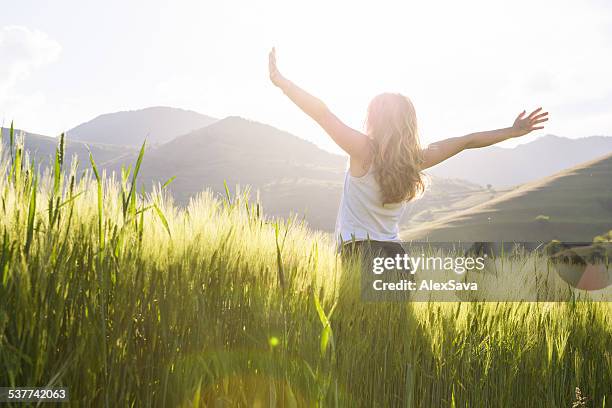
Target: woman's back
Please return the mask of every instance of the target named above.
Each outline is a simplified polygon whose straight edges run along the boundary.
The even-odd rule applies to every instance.
[[[399,241],[399,222],[405,208],[405,202],[396,203],[383,205],[381,190],[371,166],[369,170],[364,176],[358,177],[352,176],[348,170],[345,177],[344,186],[336,223],[336,238],[343,242],[354,240]]]

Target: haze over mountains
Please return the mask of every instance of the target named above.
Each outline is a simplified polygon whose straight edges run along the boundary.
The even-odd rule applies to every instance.
[[[541,178],[612,152],[612,137],[596,136],[573,139],[549,135],[535,139],[534,141],[511,148],[492,146],[485,148],[465,151],[453,158],[429,170],[431,174],[443,177],[455,177],[483,185],[490,184],[498,188],[513,186]]]
[[[285,217],[295,213],[305,218],[312,227],[329,231],[333,230],[347,158],[324,151],[311,143],[271,126],[234,116],[219,120],[194,112],[164,107],[102,115],[68,132],[67,157],[77,153],[84,168],[88,166],[88,147],[99,166],[118,172],[123,165],[135,164],[138,148],[148,133],[148,146],[141,169],[140,183],[149,188],[155,183],[162,183],[176,175],[175,181],[168,186],[178,204],[186,204],[191,196],[209,188],[221,195],[225,194],[224,180],[233,191],[236,185],[251,187],[253,198],[258,190],[266,214]],[[573,140],[552,136],[545,136],[533,142],[512,149],[494,148],[463,152],[445,163],[431,169],[432,182],[424,197],[410,204],[403,221],[404,228],[414,227],[484,203],[501,196],[508,190],[497,186],[513,185],[550,175],[579,161],[590,160],[612,151],[612,137],[592,137]],[[25,139],[26,148],[37,156],[37,163],[54,154],[57,139],[28,133]],[[6,129],[3,133],[3,144],[9,143]],[[485,189],[484,184],[494,185]]]
[[[313,228],[331,231],[334,227],[347,161],[345,157],[326,152],[315,145],[286,132],[264,124],[233,116],[218,121],[207,127],[177,138],[168,143],[149,150],[141,167],[141,180],[147,185],[162,183],[172,175],[177,177],[168,188],[179,203],[185,204],[191,197],[207,188],[225,196],[225,183],[233,190],[235,185],[251,187],[251,198],[258,194],[267,214],[284,217],[295,215],[305,218]],[[424,197],[413,204],[406,216],[414,215],[427,208],[439,206],[453,202],[482,189],[479,185],[459,180],[434,178],[430,190]],[[117,171],[124,165],[135,162],[137,154],[133,154],[107,164],[110,169]]]
[[[224,180],[232,191],[236,185],[260,190],[265,211],[271,215],[287,216],[293,213],[306,214],[309,223],[318,228],[333,227],[333,218],[338,206],[342,177],[346,159],[322,150],[311,143],[269,126],[237,117],[229,117],[218,121],[209,126],[176,138],[170,142],[147,151],[141,167],[141,180],[147,185],[164,181],[173,175],[177,177],[168,187],[177,201],[184,204],[191,197],[207,188],[224,195]],[[109,169],[118,170],[123,164],[136,162],[136,153],[128,157],[109,163]]]
[[[140,183],[150,188],[153,183],[162,183],[176,175],[175,181],[168,186],[178,204],[186,204],[190,197],[208,188],[216,192],[221,196],[225,195],[224,180],[233,192],[236,185],[251,187],[251,198],[258,194],[268,215],[285,217],[293,214],[305,219],[312,227],[329,231],[333,230],[346,166],[346,158],[324,151],[313,144],[274,127],[237,117],[228,117],[203,128],[180,136],[165,144],[148,146],[139,177]],[[82,169],[89,166],[87,155],[90,148],[99,167],[118,172],[122,166],[133,165],[136,160],[138,148],[130,146],[71,141],[69,130],[66,155],[79,154]],[[439,208],[450,202],[457,201],[483,188],[465,181],[435,178],[425,197],[413,203],[406,218],[430,208]],[[55,151],[57,140],[50,137],[29,134],[25,136],[27,150],[36,154],[37,162],[44,160],[49,163]],[[140,145],[144,137],[134,138],[134,144]],[[107,138],[97,136],[96,141],[107,142]],[[5,132],[4,142],[8,145],[8,132]],[[96,133],[103,136],[104,131],[100,129]],[[95,120],[88,123],[105,123]]]
[[[140,146],[146,137],[149,144],[165,143],[176,137],[206,126],[212,123],[217,119],[193,111],[167,107],[151,107],[145,109],[104,114],[99,116],[68,131],[69,139],[78,141],[131,146]]]
[[[65,157],[69,162],[73,156],[79,157],[80,168],[89,166],[88,154],[90,150],[97,163],[101,164],[110,160],[114,160],[138,150],[137,148],[129,146],[113,145],[94,143],[85,143],[67,138],[65,146]],[[23,139],[25,148],[36,163],[43,166],[52,162],[58,142],[57,138],[27,132],[19,129],[14,129],[14,135],[15,139]],[[2,140],[3,148],[8,148],[10,144],[10,128],[2,128]]]

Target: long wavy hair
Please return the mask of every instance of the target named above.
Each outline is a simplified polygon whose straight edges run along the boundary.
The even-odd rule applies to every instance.
[[[425,192],[426,182],[421,172],[423,163],[423,155],[419,140],[416,115],[415,109],[410,99],[403,95],[396,93],[384,93],[375,97],[369,104],[366,122],[366,131],[371,141],[373,153],[372,164],[374,168],[376,178],[381,190],[383,204],[398,203],[411,200]]]

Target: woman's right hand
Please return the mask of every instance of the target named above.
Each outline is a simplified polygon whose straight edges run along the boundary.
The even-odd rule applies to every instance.
[[[277,87],[282,88],[286,84],[288,80],[281,74],[277,67],[276,60],[276,52],[274,46],[269,54],[269,76],[272,83]]]

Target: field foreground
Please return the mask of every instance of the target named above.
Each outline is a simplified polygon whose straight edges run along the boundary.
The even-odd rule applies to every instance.
[[[2,242],[0,266],[0,386],[68,386],[73,406],[337,406],[572,407],[577,386],[593,407],[610,406],[612,385],[612,306],[608,303],[363,303],[355,283],[360,274],[353,267],[342,268],[328,236],[308,230],[298,222],[276,222],[265,218],[258,204],[250,204],[242,196],[219,198],[204,192],[182,210],[175,206],[160,186],[152,195],[137,194],[136,176],[139,165],[113,180],[95,170],[80,178],[65,164],[59,147],[55,167],[41,174],[30,167],[18,145],[3,161],[0,181]]]

